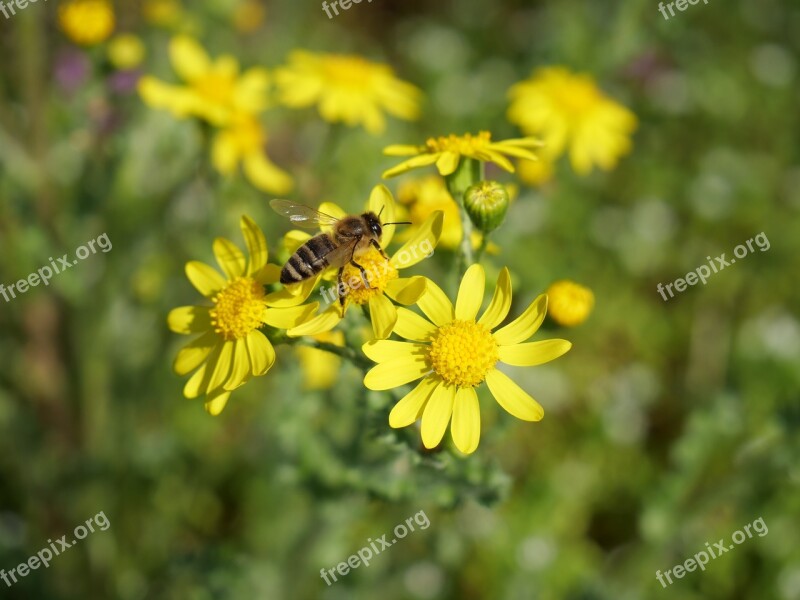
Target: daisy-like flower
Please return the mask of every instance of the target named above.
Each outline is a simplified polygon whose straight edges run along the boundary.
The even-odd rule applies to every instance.
[[[143,76],[139,83],[139,92],[144,102],[153,107],[167,109],[179,118],[198,117],[218,126],[226,125],[243,113],[256,114],[267,107],[268,73],[262,68],[252,68],[240,74],[238,61],[231,55],[223,55],[213,61],[195,39],[181,35],[172,39],[169,46],[169,54],[173,68],[186,85],[182,86],[165,83],[151,76]]]
[[[413,304],[424,294],[428,280],[424,277],[418,276],[406,278],[399,277],[400,270],[413,266],[429,256],[434,251],[442,231],[442,212],[435,212],[427,220],[403,246],[388,259],[383,252],[371,247],[361,254],[354,257],[358,264],[362,266],[369,286],[365,285],[364,278],[359,268],[349,263],[344,266],[342,281],[346,309],[350,303],[368,305],[374,334],[377,339],[384,339],[390,335],[398,317],[397,309],[391,300],[406,305]],[[289,336],[316,335],[333,329],[344,317],[340,304],[337,283],[325,293],[330,306],[314,318],[288,331]],[[368,210],[381,215],[383,222],[394,222],[395,204],[392,195],[384,185],[378,185],[373,189],[368,202]],[[334,203],[322,203],[320,211],[337,218],[345,217],[346,212]],[[386,248],[392,240],[394,232],[393,226],[384,228],[380,243],[382,249]],[[298,230],[289,233],[296,247],[309,239],[309,235]]]
[[[282,195],[288,193],[293,187],[292,178],[268,159],[265,153],[267,138],[265,131],[257,119],[246,113],[241,113],[215,135],[212,147],[212,164],[222,175],[229,176],[234,174],[240,162],[245,174],[250,182],[256,187],[266,192]]]
[[[435,164],[441,176],[448,176],[455,172],[462,158],[467,158],[485,162],[492,162],[511,173],[515,172],[515,167],[508,157],[535,161],[539,158],[532,152],[543,144],[535,138],[530,137],[493,142],[489,131],[481,131],[478,135],[466,134],[461,136],[451,135],[428,139],[424,145],[392,145],[384,149],[384,154],[391,156],[413,156],[383,173],[383,178],[393,177],[413,169]]]
[[[455,446],[466,455],[474,452],[480,440],[480,413],[476,387],[485,381],[496,401],[511,415],[526,421],[540,421],[543,416],[543,408],[510,378],[497,368],[498,361],[513,366],[533,366],[551,361],[565,354],[571,347],[571,343],[560,338],[522,344],[537,331],[547,312],[547,295],[540,295],[516,320],[493,332],[506,317],[510,308],[512,294],[509,271],[506,267],[500,273],[492,300],[480,319],[476,318],[483,302],[485,279],[483,268],[477,264],[469,268],[462,279],[455,307],[439,287],[429,281],[427,291],[417,304],[429,319],[401,307],[394,332],[411,342],[377,340],[363,345],[364,354],[379,364],[366,373],[364,385],[371,390],[387,390],[422,378],[421,382],[394,406],[389,417],[390,427],[397,428],[408,426],[421,418],[421,436],[426,449],[436,447],[441,441],[449,423]]]
[[[419,117],[420,90],[411,84],[396,78],[392,69],[387,65],[371,62],[357,55],[317,54],[298,49],[290,54],[287,65],[276,69],[275,77],[281,103],[292,108],[305,108],[316,104],[322,118],[329,123],[342,122],[350,126],[362,125],[370,134],[378,134],[384,131],[386,123],[384,112],[404,120],[415,120]]]
[[[58,6],[58,22],[61,29],[70,40],[77,44],[85,46],[95,45],[108,39],[115,29],[115,17],[112,4],[107,0],[70,0]]]
[[[550,307],[549,314],[558,324],[569,327],[576,326],[584,322],[590,314],[593,308],[595,300],[594,295],[591,289],[569,280],[560,280],[551,284],[546,292],[550,301]]]
[[[536,70],[530,78],[514,85],[509,91],[511,103],[508,113],[509,120],[519,126],[526,134],[541,136],[545,143],[544,154],[552,161],[568,149],[573,170],[582,175],[588,174],[595,165],[604,170],[609,170],[615,167],[620,157],[631,149],[631,135],[637,125],[636,116],[628,109],[605,95],[597,86],[592,77],[586,74],[575,74],[562,67],[546,67]]]
[[[253,377],[264,375],[275,363],[275,352],[269,340],[259,329],[265,326],[287,329],[303,322],[315,312],[317,304],[301,305],[305,297],[301,294],[288,303],[284,294],[266,295],[264,285],[277,282],[280,268],[267,263],[268,257],[267,242],[260,228],[248,217],[241,217],[241,227],[249,254],[247,259],[234,242],[218,237],[213,244],[214,255],[223,273],[197,260],[186,264],[187,277],[198,291],[212,302],[213,306],[186,306],[174,309],[168,315],[168,325],[173,332],[186,335],[201,334],[179,352],[174,362],[174,370],[179,375],[194,373],[184,387],[184,394],[188,399],[206,395],[205,410],[217,416],[224,408],[232,392]]]

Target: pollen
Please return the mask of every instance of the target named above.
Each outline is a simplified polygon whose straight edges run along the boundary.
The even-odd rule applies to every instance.
[[[242,339],[250,333],[263,325],[263,318],[266,307],[264,300],[265,294],[263,286],[251,278],[243,277],[238,277],[227,284],[213,299],[215,306],[210,312],[211,322],[216,332],[227,340]]]
[[[487,131],[481,131],[478,135],[466,134],[462,136],[452,135],[435,138],[431,138],[426,141],[426,148],[429,153],[433,153],[451,151],[463,155],[469,155],[484,148],[491,143],[491,134]]]
[[[487,327],[472,321],[456,320],[439,328],[432,340],[428,356],[431,368],[446,382],[461,387],[473,387],[483,382],[488,372],[492,369],[499,359],[498,346]]]
[[[344,295],[359,305],[367,303],[372,296],[382,294],[389,282],[398,277],[398,271],[379,251],[372,247],[354,259],[364,269],[364,273],[356,266],[351,263],[345,265],[342,275],[342,286],[344,290]],[[365,278],[369,285],[365,285]]]

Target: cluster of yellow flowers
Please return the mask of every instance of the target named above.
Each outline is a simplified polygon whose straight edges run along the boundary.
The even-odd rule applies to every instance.
[[[413,225],[402,237],[403,245],[390,256],[385,251],[395,238],[392,228],[384,229],[379,245],[359,252],[358,263],[345,264],[340,279],[357,282],[328,307],[308,300],[328,273],[323,272],[295,284],[280,284],[281,265],[268,263],[267,242],[260,228],[247,216],[240,221],[248,256],[232,242],[219,237],[212,248],[221,272],[199,261],[186,264],[187,278],[211,304],[175,308],[168,317],[169,327],[178,334],[197,335],[175,358],[174,371],[190,377],[183,391],[188,398],[204,396],[206,409],[215,416],[222,411],[234,390],[271,369],[276,359],[273,343],[294,344],[304,365],[319,359],[309,353],[325,351],[335,360],[349,359],[363,368],[369,359],[377,364],[365,371],[364,387],[384,391],[417,382],[390,411],[389,425],[398,429],[420,421],[422,443],[427,449],[440,445],[449,424],[453,443],[464,454],[475,452],[481,435],[478,390],[483,383],[502,408],[519,419],[538,422],[544,414],[541,405],[498,367],[500,363],[517,367],[540,365],[566,354],[572,343],[559,339],[529,342],[549,312],[556,323],[572,327],[586,320],[595,302],[591,290],[568,280],[556,281],[515,319],[505,324],[512,302],[511,273],[501,268],[491,299],[483,312],[485,273],[479,262],[482,250],[493,251],[486,238],[505,216],[514,188],[484,180],[484,163],[490,162],[511,173],[527,169],[526,164],[550,163],[568,148],[574,169],[584,175],[595,165],[608,170],[628,148],[636,117],[601,94],[587,76],[572,75],[562,68],[546,69],[512,88],[510,115],[530,136],[496,142],[488,131],[431,138],[419,145],[388,145],[385,155],[403,157],[403,161],[383,173],[384,179],[434,165],[438,175],[402,183],[399,205],[385,185],[375,185],[364,207],[387,223],[406,215]],[[218,128],[212,147],[212,162],[221,173],[230,174],[241,162],[249,179],[260,189],[282,194],[291,187],[291,178],[264,156],[265,133],[256,116],[268,106],[267,89],[275,83],[277,102],[296,109],[316,105],[323,120],[361,127],[378,135],[386,126],[385,113],[407,120],[418,118],[420,93],[413,85],[397,80],[390,68],[356,57],[293,51],[287,64],[271,74],[258,67],[240,73],[238,62],[228,55],[212,60],[194,39],[178,35],[169,46],[172,65],[185,84],[178,87],[147,76],[139,84],[143,101],[181,118],[196,117]],[[417,265],[437,247],[460,250],[459,273],[463,273],[454,303],[436,282],[423,275],[401,276],[400,271]],[[347,347],[342,329],[346,311],[351,304],[360,305],[371,326],[362,348]],[[308,389],[332,385],[337,366],[320,361],[306,385]],[[288,231],[281,244],[291,254],[312,237],[307,232]],[[326,201],[319,210],[337,220],[347,215],[340,206]],[[332,232],[328,224],[319,233]]]

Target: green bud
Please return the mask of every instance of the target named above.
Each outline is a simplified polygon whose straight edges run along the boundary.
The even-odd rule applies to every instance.
[[[509,195],[504,185],[494,181],[482,181],[469,187],[464,194],[464,206],[474,226],[483,233],[488,233],[498,228],[503,223],[509,204]]]

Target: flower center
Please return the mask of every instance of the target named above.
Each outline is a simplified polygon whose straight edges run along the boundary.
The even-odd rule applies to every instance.
[[[323,72],[328,82],[339,86],[363,89],[367,80],[370,78],[373,72],[372,66],[364,59],[358,56],[340,55],[325,57],[323,64]]]
[[[370,247],[370,249],[359,256],[354,260],[364,268],[369,287],[364,284],[364,276],[358,268],[350,263],[345,265],[342,275],[342,282],[345,287],[345,295],[350,297],[354,302],[360,305],[367,303],[372,296],[383,293],[388,283],[398,277],[398,270],[374,248]]]
[[[580,117],[596,106],[599,99],[598,91],[592,82],[585,77],[581,76],[573,76],[563,82],[553,90],[553,95],[558,106],[562,109],[570,113],[575,117]]]
[[[491,133],[487,131],[481,131],[478,135],[466,134],[462,136],[457,136],[453,134],[436,138],[429,138],[426,142],[426,150],[431,153],[450,151],[463,155],[470,155],[482,149],[491,142]]]
[[[240,117],[224,131],[230,135],[232,140],[242,155],[247,155],[260,152],[266,143],[264,132],[259,122],[250,117]]]
[[[245,337],[251,332],[263,325],[263,318],[266,307],[264,300],[265,294],[263,286],[251,278],[247,277],[238,277],[227,284],[213,299],[215,306],[210,312],[212,324],[216,332],[223,336],[226,340],[241,339]]]
[[[498,346],[487,327],[472,321],[455,320],[450,323],[440,327],[432,339],[428,356],[431,367],[445,382],[461,387],[473,387],[481,383],[499,359]]]
[[[210,72],[194,82],[193,86],[199,95],[209,102],[215,104],[227,107],[232,101],[235,84],[235,78],[226,73],[220,73]]]

